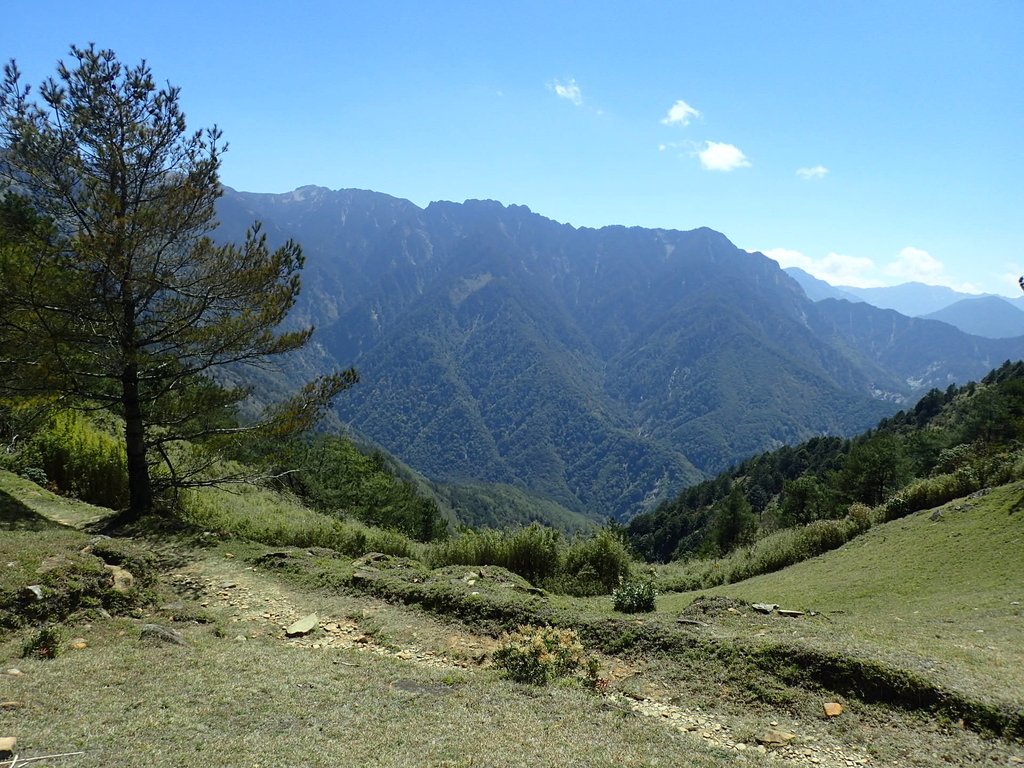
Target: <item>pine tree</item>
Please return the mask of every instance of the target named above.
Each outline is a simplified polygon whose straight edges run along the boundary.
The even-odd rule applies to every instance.
[[[249,394],[248,388],[219,385],[213,375],[226,366],[264,363],[268,358],[297,350],[309,340],[313,328],[277,331],[300,291],[301,249],[293,241],[271,251],[257,224],[240,245],[213,242],[221,156],[227,148],[217,127],[189,133],[176,86],[158,88],[146,63],[125,67],[112,52],[72,46],[70,64],[58,63],[56,76],[41,83],[36,101],[13,61],[6,65],[0,91],[0,165],[7,247],[0,249],[5,282],[0,287],[0,383],[19,391],[52,392],[80,406],[107,407],[124,418],[132,517],[151,510],[155,492],[164,486],[200,482],[206,467],[180,468],[174,458],[176,444],[238,432],[232,408]],[[293,430],[311,426],[335,395],[358,380],[352,369],[317,379],[252,429]],[[156,480],[151,470],[159,464],[164,468]]]

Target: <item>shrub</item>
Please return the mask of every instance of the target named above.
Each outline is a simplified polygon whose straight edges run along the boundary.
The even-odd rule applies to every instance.
[[[655,610],[655,603],[657,592],[652,582],[645,580],[629,581],[612,591],[611,596],[614,609],[619,612],[630,613],[650,612]]]
[[[452,538],[432,544],[428,551],[428,559],[431,567],[442,567],[450,565],[468,565],[472,566],[495,565],[503,567],[537,584],[557,574],[561,560],[561,537],[558,531],[535,523],[528,526],[506,531],[464,529]]]
[[[577,633],[573,630],[553,628],[549,626],[538,628],[522,625],[515,633],[506,634],[492,656],[493,664],[500,669],[503,676],[518,683],[544,685],[558,678],[570,677],[580,672],[589,679],[596,679],[597,661],[587,657]]]
[[[101,428],[83,414],[72,411],[59,411],[51,417],[47,426],[34,435],[25,447],[21,449],[23,466],[19,468],[21,473],[35,482],[44,477],[62,491],[90,503],[118,510],[128,504],[128,487],[124,441]]]
[[[550,585],[552,589],[576,595],[589,595],[608,594],[631,576],[632,570],[632,559],[622,540],[610,530],[602,529],[590,537],[577,540],[567,549],[561,568],[561,577]]]
[[[61,651],[62,635],[59,629],[54,626],[45,626],[32,636],[25,644],[22,651],[22,658],[52,659],[57,657]]]

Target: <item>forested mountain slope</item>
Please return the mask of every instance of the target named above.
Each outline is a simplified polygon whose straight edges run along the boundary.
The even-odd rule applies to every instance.
[[[578,229],[546,219],[525,208],[488,201],[432,204],[426,208],[379,193],[306,187],[280,196],[227,191],[219,204],[220,237],[236,239],[253,220],[261,220],[270,240],[297,239],[307,258],[296,319],[315,322],[320,360],[358,367],[363,382],[338,403],[340,418],[428,476],[439,480],[502,482],[528,489],[595,517],[628,517],[698,480],[756,452],[826,433],[855,434],[930,387],[979,376],[1004,359],[1024,356],[1024,340],[986,340],[968,336],[937,322],[913,321],[863,305],[809,301],[798,285],[769,258],[743,251],[713,230],[676,231],[618,227]]]

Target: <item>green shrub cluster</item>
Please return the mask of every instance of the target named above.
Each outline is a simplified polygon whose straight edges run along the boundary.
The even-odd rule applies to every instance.
[[[506,634],[492,655],[493,665],[499,669],[504,677],[519,683],[537,685],[544,685],[554,680],[581,674],[589,680],[596,680],[597,661],[587,656],[578,635],[574,630],[540,627],[520,626],[516,632]]]
[[[607,594],[631,574],[632,560],[625,546],[614,532],[603,529],[590,536],[567,544],[557,530],[534,523],[529,526],[506,530],[463,530],[448,540],[432,544],[427,551],[428,562],[433,568],[454,565],[470,565],[474,566],[497,565],[519,574],[534,584],[567,594],[582,595]]]
[[[22,658],[51,659],[56,658],[62,650],[63,636],[59,628],[55,626],[48,625],[43,627],[33,634],[25,643],[22,650]]]
[[[655,610],[657,592],[652,581],[648,580],[633,580],[625,583],[612,591],[611,596],[614,609],[619,612],[630,613],[650,612]]]
[[[67,410],[60,410],[53,413],[37,431],[4,461],[8,468],[41,485],[51,484],[61,492],[81,499],[89,503],[119,510],[128,504],[128,485],[124,441],[83,413]]]

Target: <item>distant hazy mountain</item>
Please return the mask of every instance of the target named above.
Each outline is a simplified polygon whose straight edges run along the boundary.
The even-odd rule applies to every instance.
[[[929,319],[933,319],[948,323],[965,332],[989,338],[1009,338],[1024,335],[1024,312],[1008,300],[994,296],[984,296],[961,300],[936,312],[923,316]]]
[[[897,286],[870,288],[860,288],[849,286],[838,286],[839,289],[856,297],[860,300],[882,309],[892,309],[911,317],[923,316],[944,308],[964,299],[978,298],[973,294],[962,293],[946,287],[929,285],[916,282],[909,282]]]
[[[811,301],[817,301],[827,298],[844,299],[852,301],[864,301],[859,297],[841,288],[836,287],[811,275],[798,267],[788,267],[784,271],[796,280]]]
[[[227,191],[220,203],[221,237],[237,239],[254,219],[261,219],[272,244],[290,237],[302,243],[307,260],[296,320],[317,323],[316,347],[300,364],[308,367],[355,364],[363,381],[338,402],[339,417],[424,474],[441,481],[506,483],[597,517],[629,517],[689,483],[755,453],[823,433],[851,434],[863,429],[931,387],[979,377],[1005,359],[1024,357],[1024,340],[1002,341],[968,336],[947,325],[843,301],[813,302],[773,260],[738,249],[723,235],[705,228],[688,232],[618,227],[576,229],[532,213],[528,208],[485,201],[434,203],[423,210],[409,202],[373,192],[306,187],[281,196]]]

